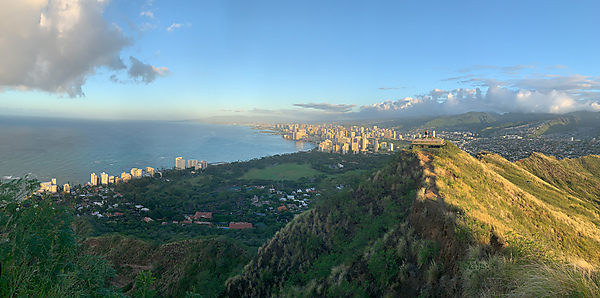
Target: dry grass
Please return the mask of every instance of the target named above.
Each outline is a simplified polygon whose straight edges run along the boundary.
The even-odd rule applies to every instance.
[[[518,273],[519,277],[516,281],[516,287],[506,296],[511,297],[587,297],[591,298],[596,297],[600,297],[600,281],[597,271],[584,268],[574,265],[537,264],[524,266],[520,268]]]
[[[510,245],[530,245],[535,242],[536,249],[549,250],[552,257],[558,257],[564,261],[568,258],[577,257],[596,264],[600,258],[600,222],[597,217],[600,212],[596,204],[591,203],[588,198],[576,195],[566,189],[561,189],[561,184],[549,182],[527,171],[526,168],[507,161],[499,156],[491,154],[483,155],[480,160],[466,154],[451,144],[435,155],[433,162],[437,188],[441,197],[446,203],[463,212],[459,219],[459,224],[470,231],[481,244],[485,244],[491,235],[488,229],[493,228],[497,234],[506,239]],[[577,171],[585,171],[585,167],[577,167]]]

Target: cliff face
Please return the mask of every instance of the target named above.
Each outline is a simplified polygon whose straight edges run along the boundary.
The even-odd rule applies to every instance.
[[[589,271],[600,261],[599,209],[593,198],[598,181],[595,164],[597,157],[590,157],[575,161],[552,163],[552,167],[535,160],[539,155],[519,163],[511,163],[497,155],[483,154],[476,159],[450,144],[441,149],[429,151],[407,151],[399,153],[394,161],[357,185],[349,185],[343,194],[325,199],[316,209],[298,216],[265,245],[240,274],[228,280],[226,294],[232,296],[266,296],[327,295],[402,296],[515,295],[531,288],[520,282],[535,273],[530,268],[559,268],[566,263],[575,263]],[[577,178],[562,178],[570,175],[547,175],[548,171],[561,172],[577,172],[585,178],[585,187],[578,186]]]

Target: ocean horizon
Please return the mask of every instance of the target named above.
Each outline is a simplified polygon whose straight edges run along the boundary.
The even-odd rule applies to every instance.
[[[3,116],[0,119],[0,178],[5,180],[27,176],[41,182],[56,178],[58,184],[68,183],[72,185],[89,183],[91,173],[99,174],[105,172],[110,175],[117,176],[134,168],[173,168],[176,156],[186,159],[204,160],[208,163],[242,161],[272,155],[311,150],[315,144],[284,139],[277,135],[266,134],[247,126],[208,124],[189,122],[143,121],[115,121]]]

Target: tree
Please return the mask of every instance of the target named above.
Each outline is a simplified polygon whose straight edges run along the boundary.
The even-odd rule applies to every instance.
[[[98,296],[117,295],[113,291],[107,288],[105,282],[108,277],[114,275],[114,271],[108,266],[103,258],[84,255],[79,248],[71,223],[74,216],[70,211],[57,205],[48,197],[32,195],[36,180],[20,179],[0,183],[0,262],[1,266],[0,287],[0,296]]]
[[[152,290],[151,287],[155,282],[156,278],[152,276],[151,271],[141,271],[136,278],[136,286],[138,289],[136,293],[135,292],[135,297],[156,297],[157,295],[156,290]]]

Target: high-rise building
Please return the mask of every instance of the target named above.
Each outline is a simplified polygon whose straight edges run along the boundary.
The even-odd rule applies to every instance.
[[[341,146],[338,144],[336,144],[332,146],[332,152],[337,153],[339,153],[341,150]]]
[[[342,152],[340,153],[344,154],[347,154],[349,152],[350,148],[349,143],[344,143],[342,146]]]
[[[368,146],[369,144],[368,139],[363,137],[362,139],[361,137],[360,148],[361,146],[361,151],[366,151],[368,150]]]
[[[52,181],[40,183],[40,191],[43,192],[49,192],[56,193],[58,189],[57,190],[57,185],[55,184],[56,180],[54,178]]]
[[[192,168],[196,169],[197,163],[198,165],[198,160],[187,160],[187,168]]]
[[[146,172],[149,176],[154,177],[155,173],[155,169],[151,167],[146,167]]]
[[[324,152],[331,152],[333,148],[333,144],[332,144],[331,140],[327,139],[319,144],[319,151]]]
[[[94,186],[98,185],[98,176],[94,173],[91,174],[90,183],[93,187]]]
[[[202,169],[206,169],[208,165],[207,161],[203,160],[202,160],[198,163],[200,164],[200,168]]]
[[[109,184],[115,184],[115,176],[109,176]]]
[[[351,151],[356,154],[357,153],[359,153],[360,149],[359,144],[357,139],[353,139],[352,143],[351,144]]]
[[[68,193],[70,193],[70,185],[68,184],[64,184],[63,187],[63,192]]]
[[[102,173],[101,174],[101,184],[106,185],[109,183],[109,175],[104,172]]]
[[[121,174],[121,178],[123,182],[127,182],[127,181],[131,180],[132,176],[126,172],[124,172]]]
[[[181,157],[177,157],[175,160],[175,168],[178,169],[182,170],[185,169],[186,165],[186,161]]]
[[[131,172],[132,179],[133,178],[141,178],[142,176],[142,169],[132,168],[130,172]]]

